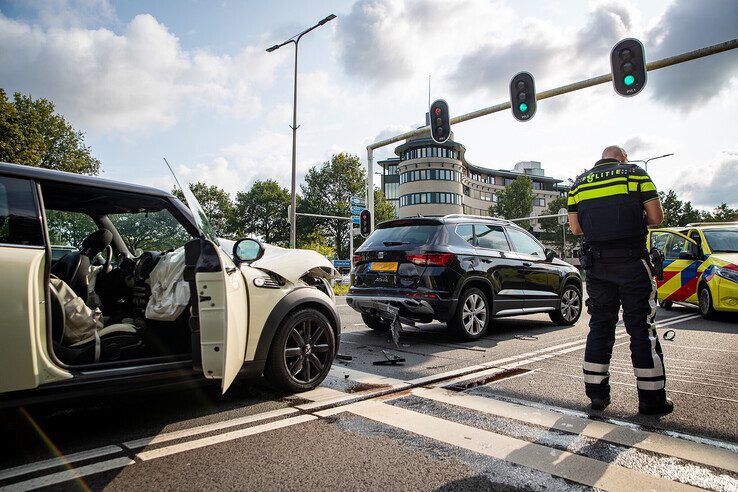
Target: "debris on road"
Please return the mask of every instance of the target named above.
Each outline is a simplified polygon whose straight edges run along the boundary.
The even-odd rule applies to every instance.
[[[398,365],[406,362],[405,358],[399,357],[386,351],[387,350],[382,350],[382,352],[385,356],[386,360],[373,361],[373,365]]]
[[[520,334],[513,336],[517,339],[522,340],[538,340],[538,338],[537,336],[529,335],[518,335]]]
[[[352,361],[353,359],[353,357],[348,355],[338,354],[337,353],[335,358],[338,360],[345,361]]]

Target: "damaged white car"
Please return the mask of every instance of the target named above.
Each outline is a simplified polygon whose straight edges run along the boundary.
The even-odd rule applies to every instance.
[[[326,377],[337,351],[341,327],[329,280],[339,275],[329,261],[314,251],[282,249],[247,238],[235,242],[217,239],[199,205],[188,189],[184,191],[190,209],[163,190],[86,176],[0,163],[0,269],[4,276],[0,288],[0,369],[4,375],[0,383],[1,404],[7,405],[92,391],[119,390],[199,378],[221,379],[223,393],[239,374],[254,377],[262,375],[280,389],[295,393],[315,388]]]

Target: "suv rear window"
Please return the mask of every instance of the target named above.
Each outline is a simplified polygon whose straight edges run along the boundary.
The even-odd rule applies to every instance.
[[[425,245],[431,243],[441,227],[440,225],[419,225],[415,226],[405,226],[377,229],[365,242],[362,246],[363,248],[372,247],[411,246]]]

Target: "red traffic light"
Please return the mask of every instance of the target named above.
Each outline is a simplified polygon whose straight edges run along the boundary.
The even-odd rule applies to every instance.
[[[437,108],[439,107],[435,108],[434,112],[436,116],[440,116],[442,112],[441,108]]]

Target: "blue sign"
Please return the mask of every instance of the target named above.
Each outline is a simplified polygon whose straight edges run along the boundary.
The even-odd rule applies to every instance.
[[[350,268],[351,266],[351,260],[339,260],[335,259],[334,258],[333,263],[334,268]]]
[[[364,208],[363,206],[351,206],[350,210],[352,215],[360,215]]]
[[[360,217],[358,216],[352,216],[351,219],[353,224],[358,225],[360,224]]]
[[[364,197],[351,197],[350,199],[350,203],[352,206],[365,207],[365,201]]]

